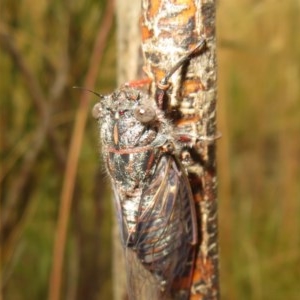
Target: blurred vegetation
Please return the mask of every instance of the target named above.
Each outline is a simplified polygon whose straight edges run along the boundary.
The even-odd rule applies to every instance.
[[[300,27],[300,5],[298,0],[238,1],[219,1],[217,24],[218,39],[219,81],[218,120],[222,138],[218,143],[220,250],[221,258],[221,286],[223,299],[299,299],[300,259],[300,41],[298,32]],[[53,260],[53,244],[64,172],[70,139],[81,92],[72,89],[73,85],[83,86],[96,34],[103,18],[105,1],[31,1],[2,0],[1,5],[0,108],[1,140],[1,287],[4,299],[47,299],[50,272]],[[105,186],[105,175],[99,165],[97,126],[89,117],[84,135],[72,208],[65,259],[63,299],[111,299],[111,213],[109,191]],[[112,29],[101,63],[95,87],[87,86],[104,94],[115,88],[115,33]]]
[[[1,286],[4,299],[47,299],[49,279],[53,261],[53,246],[61,192],[68,150],[80,97],[81,91],[72,89],[72,85],[83,86],[87,72],[95,39],[103,17],[106,1],[9,1],[1,1],[1,56],[0,60],[1,78],[0,86],[1,102]],[[64,278],[63,299],[111,299],[111,264],[109,258],[111,254],[111,214],[109,192],[104,183],[103,170],[99,165],[97,124],[90,116],[86,128],[79,163],[71,214],[63,277]],[[99,69],[96,85],[86,87],[106,94],[115,88],[115,30],[113,29],[108,39]]]
[[[226,299],[299,299],[300,259],[300,82],[300,41],[298,31],[300,27],[300,1],[231,1],[221,1],[218,8],[219,78],[218,120],[222,138],[218,144],[219,196],[219,216],[221,256],[221,291]]]

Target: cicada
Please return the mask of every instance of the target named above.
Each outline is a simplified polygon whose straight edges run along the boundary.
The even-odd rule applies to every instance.
[[[152,97],[142,89],[126,85],[109,95],[101,96],[99,102],[93,107],[93,115],[99,121],[103,160],[114,191],[114,201],[121,239],[125,251],[128,268],[128,278],[130,299],[141,299],[141,293],[145,286],[150,285],[152,290],[150,299],[168,299],[173,296],[175,283],[186,273],[187,267],[194,250],[194,246],[198,240],[196,215],[193,198],[189,182],[184,169],[177,157],[178,142],[172,125],[162,108],[167,89],[168,78],[196,51],[194,50],[183,58],[170,70],[157,88],[156,96]]]

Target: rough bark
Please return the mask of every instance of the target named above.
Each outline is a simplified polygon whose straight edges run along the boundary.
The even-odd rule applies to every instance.
[[[193,277],[190,299],[218,299],[219,295],[218,272],[217,216],[216,187],[215,139],[216,135],[216,78],[215,5],[215,1],[195,0],[176,1],[170,0],[142,0],[142,45],[146,68],[154,83],[157,83],[174,64],[199,42],[203,36],[206,40],[206,49],[199,55],[190,60],[189,64],[183,67],[181,72],[177,72],[170,78],[171,86],[169,105],[171,109],[176,131],[194,137],[194,144],[183,146],[180,157],[188,172],[198,213],[199,235],[200,242],[198,246],[197,257]]]

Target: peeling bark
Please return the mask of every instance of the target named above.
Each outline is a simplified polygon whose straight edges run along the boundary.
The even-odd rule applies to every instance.
[[[194,196],[195,204],[197,208],[199,224],[199,242],[192,283],[190,299],[219,299],[218,268],[217,217],[215,143],[216,135],[216,79],[215,2],[190,0],[181,1],[159,0],[143,0],[142,5],[142,46],[146,69],[149,75],[153,80],[153,86],[162,79],[167,71],[182,57],[197,44],[203,36],[206,41],[206,49],[182,68],[181,72],[177,72],[170,78],[171,86],[169,98],[170,109],[176,132],[182,134],[187,134],[193,138],[193,145],[183,145],[181,151],[180,158],[188,173]]]

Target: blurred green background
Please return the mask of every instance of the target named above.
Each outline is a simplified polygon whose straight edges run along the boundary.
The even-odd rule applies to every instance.
[[[240,1],[218,1],[217,14],[219,85],[218,102],[218,127],[223,137],[218,142],[219,204],[219,220],[222,299],[251,299],[255,300],[300,299],[300,56],[300,2],[296,0]],[[47,299],[53,251],[54,238],[66,157],[81,93],[71,87],[84,84],[95,37],[104,16],[105,1],[31,1],[2,0],[0,5],[1,17],[0,95],[1,153],[1,287],[4,300],[34,299]],[[89,115],[82,144],[68,236],[64,267],[63,299],[111,299],[111,206],[106,185],[107,179],[100,165],[96,122]],[[94,89],[102,93],[110,93],[116,87],[116,45],[115,26],[112,26],[105,48]],[[51,123],[52,132],[43,130],[48,117]]]

